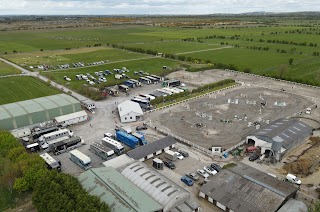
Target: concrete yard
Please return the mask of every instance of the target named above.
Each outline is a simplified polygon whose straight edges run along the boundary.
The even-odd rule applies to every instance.
[[[279,118],[287,117],[312,105],[311,101],[303,97],[289,93],[251,86],[240,86],[235,88],[194,100],[149,114],[149,118],[152,120],[152,124],[167,131],[184,138],[194,143],[206,148],[211,148],[212,146],[219,145],[226,149],[238,143],[244,139],[247,134],[255,130],[255,126],[248,127],[249,123],[259,122],[262,126]],[[285,104],[285,106],[275,106],[276,101],[279,104]],[[267,101],[267,105],[263,107],[260,104]]]

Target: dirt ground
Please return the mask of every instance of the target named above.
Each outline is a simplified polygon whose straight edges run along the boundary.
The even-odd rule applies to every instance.
[[[300,175],[305,176],[311,175],[313,172],[317,170],[320,160],[320,137],[311,137],[309,141],[295,152],[295,154],[290,154],[289,159],[293,159],[293,161],[285,164],[284,168],[287,172]]]
[[[255,128],[252,124],[249,128],[250,123],[258,122],[262,126],[275,120],[289,116],[311,105],[313,103],[300,96],[273,90],[262,88],[241,86],[229,90],[188,102],[160,111],[154,112],[149,115],[154,125],[186,139],[205,148],[211,148],[212,146],[219,145],[226,149],[240,142],[245,139],[246,135],[255,130]],[[264,102],[268,102],[265,107],[260,104]],[[279,106],[274,104],[280,104],[284,103],[286,106]]]

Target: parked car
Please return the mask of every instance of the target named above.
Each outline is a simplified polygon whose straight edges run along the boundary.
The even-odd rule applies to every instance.
[[[209,177],[209,174],[204,171],[205,170],[199,169],[198,168],[197,173],[205,178]]]
[[[176,154],[178,159],[181,160],[185,158],[178,152],[175,152],[175,154]]]
[[[218,164],[214,163],[213,163],[210,165],[211,167],[212,168],[218,172],[222,169],[221,168]]]
[[[186,176],[187,176],[192,179],[192,180],[197,181],[199,180],[199,176],[195,173],[188,172],[187,174],[186,172]]]
[[[180,150],[177,151],[184,157],[188,157],[189,155],[187,152]]]
[[[249,161],[254,161],[258,159],[259,157],[259,155],[258,155],[254,153],[249,156]]]
[[[175,164],[171,161],[167,160],[164,161],[165,166],[166,166],[171,169],[175,169],[176,168]]]
[[[184,176],[181,178],[181,182],[182,180],[186,185],[191,186],[193,185],[193,183],[192,179],[188,178],[190,177]]]
[[[217,173],[217,171],[212,168],[208,166],[205,166],[204,169],[206,172],[212,175],[218,174]]]
[[[107,133],[109,132],[105,133],[104,132],[104,137],[108,137],[113,139],[114,137],[115,136],[111,133]]]
[[[67,81],[71,81],[71,79],[66,76],[64,76],[64,79]]]
[[[141,126],[137,126],[136,129],[137,131],[142,130],[146,130],[147,128],[147,126],[143,125]]]

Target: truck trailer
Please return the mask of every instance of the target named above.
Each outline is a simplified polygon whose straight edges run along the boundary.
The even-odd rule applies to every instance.
[[[118,140],[133,149],[137,147],[139,144],[139,140],[135,137],[134,136],[127,133],[123,131],[120,130],[116,132],[116,136],[117,140]]]
[[[80,138],[82,137],[76,136],[74,137],[73,137],[63,140],[53,143],[49,144],[49,148],[48,150],[53,152],[56,156],[57,155],[61,154],[69,150],[71,150],[79,147],[83,145],[84,143],[83,139]]]
[[[90,144],[90,150],[103,159],[106,160],[110,159],[110,158],[115,155],[113,154],[115,153],[114,150],[111,149],[104,145],[100,144],[96,142],[94,142]]]
[[[40,156],[46,163],[49,170],[53,170],[55,169],[60,172],[61,170],[61,162],[59,160],[55,159],[47,153],[42,153],[44,154],[40,154]]]
[[[139,140],[139,143],[142,147],[142,145],[146,145],[147,143],[147,142],[143,133],[139,132],[135,132],[137,133],[133,133],[131,134]]]
[[[88,156],[77,150],[73,150],[71,151],[70,152],[70,160],[72,161],[81,167],[82,169],[87,170],[91,168],[92,167],[91,164],[91,160]]]
[[[166,158],[172,161],[176,161],[177,160],[177,156],[176,153],[170,150],[166,150],[164,156]]]
[[[103,139],[102,137],[102,144],[108,147],[113,150],[114,150],[114,152],[118,155],[122,154],[123,153],[125,149],[124,148],[120,142],[116,141],[115,140],[108,137],[104,137]]]

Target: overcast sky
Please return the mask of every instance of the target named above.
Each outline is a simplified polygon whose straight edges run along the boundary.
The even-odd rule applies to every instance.
[[[17,14],[30,14],[53,15],[103,15],[126,14],[203,14],[226,13],[238,13],[262,11],[273,12],[285,12],[308,11],[320,11],[320,0],[0,0],[0,15]]]

